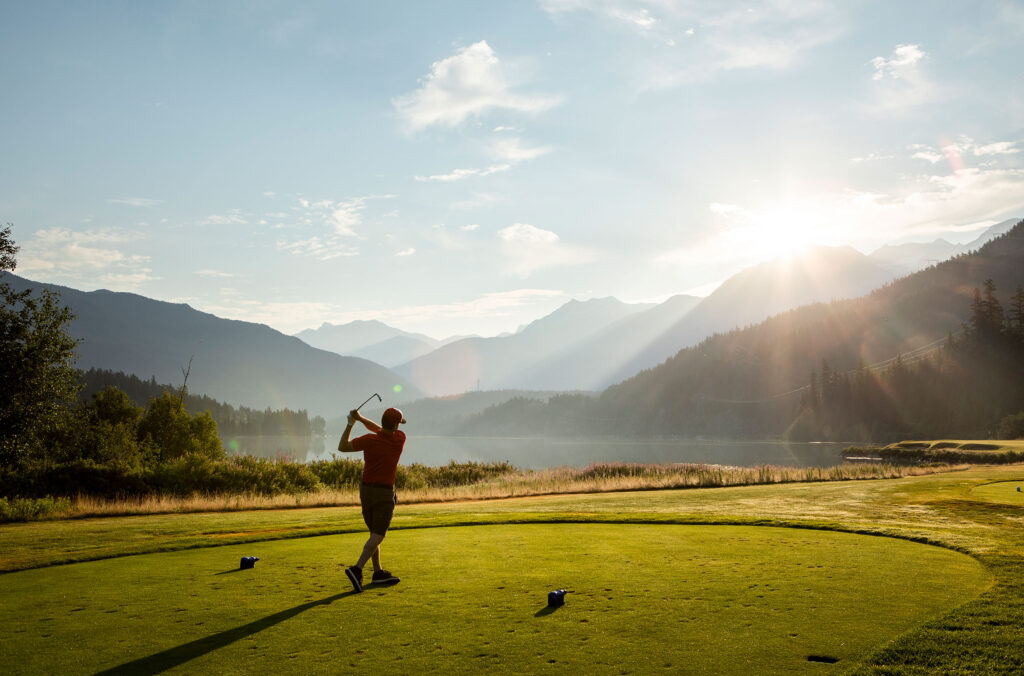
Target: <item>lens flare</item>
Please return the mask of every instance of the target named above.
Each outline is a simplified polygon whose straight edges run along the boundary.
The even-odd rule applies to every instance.
[[[401,393],[403,389],[402,385],[400,384],[395,384],[393,387],[393,392],[396,393]]]

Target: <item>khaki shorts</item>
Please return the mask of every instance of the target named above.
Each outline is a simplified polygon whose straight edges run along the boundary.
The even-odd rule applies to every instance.
[[[382,536],[386,534],[391,522],[397,501],[397,496],[393,487],[387,486],[360,484],[360,496],[363,518],[370,532]]]

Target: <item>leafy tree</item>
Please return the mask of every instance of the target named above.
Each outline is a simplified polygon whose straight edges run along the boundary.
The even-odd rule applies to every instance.
[[[1024,411],[1013,415],[1007,416],[1001,420],[996,431],[999,439],[1024,439]]]
[[[68,334],[68,327],[73,317],[69,309],[61,305],[57,294],[45,290],[35,298],[30,291],[15,292],[8,282],[0,282],[0,431],[0,466],[18,466],[34,455],[42,455],[47,437],[55,432],[66,417],[79,389],[79,372],[73,367],[77,342]],[[11,225],[0,229],[0,274],[15,269],[17,248],[11,236]]]
[[[161,459],[165,460],[190,455],[197,455],[215,459],[223,457],[224,453],[217,431],[217,424],[207,411],[193,416],[186,411],[181,397],[165,391],[160,397],[151,400],[139,423],[139,440],[154,444],[159,450]]]
[[[155,459],[156,451],[150,443],[140,443],[138,431],[143,409],[135,405],[123,391],[110,387],[94,394],[90,402],[81,404],[74,412],[67,423],[53,438],[54,456],[58,461],[71,462],[85,460],[103,464],[113,464],[132,467],[140,467]]]

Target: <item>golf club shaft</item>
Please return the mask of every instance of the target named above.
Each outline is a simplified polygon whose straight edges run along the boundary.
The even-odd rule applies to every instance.
[[[382,399],[378,393],[375,393],[369,397],[361,404],[354,411],[359,411],[365,404],[375,397],[382,403]]]

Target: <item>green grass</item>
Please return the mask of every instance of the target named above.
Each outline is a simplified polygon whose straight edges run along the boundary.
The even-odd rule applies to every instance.
[[[1013,451],[1024,453],[1024,440],[958,440],[940,439],[942,440],[918,441],[911,440],[891,444],[884,448],[924,448],[937,450],[944,449],[955,449],[967,451],[998,453]]]
[[[59,659],[59,636],[88,630],[117,647],[120,659],[102,663],[111,666],[153,656],[203,653],[181,666],[183,670],[234,668],[258,671],[287,657],[289,671],[346,670],[347,660],[368,656],[367,648],[346,649],[345,635],[371,631],[365,612],[386,608],[385,621],[405,628],[410,644],[394,655],[413,660],[412,646],[439,640],[445,660],[420,656],[434,670],[449,664],[445,647],[469,635],[475,650],[468,663],[491,664],[479,654],[520,654],[508,643],[482,644],[473,627],[493,614],[499,624],[520,621],[524,627],[560,628],[543,639],[550,659],[574,655],[582,666],[604,660],[635,671],[655,671],[655,661],[642,662],[614,632],[627,632],[645,598],[664,621],[646,626],[648,658],[700,636],[700,652],[728,661],[746,632],[767,638],[759,619],[783,612],[797,591],[767,595],[744,613],[748,585],[786,582],[770,562],[784,560],[775,544],[790,538],[842,537],[859,544],[852,551],[881,546],[869,570],[884,577],[888,567],[896,574],[887,592],[878,594],[860,584],[873,575],[838,576],[840,584],[822,596],[852,613],[846,621],[876,638],[821,669],[892,673],[971,672],[1012,673],[1024,670],[1021,646],[1024,619],[1024,505],[1004,500],[1024,478],[1023,466],[984,466],[958,472],[895,479],[573,495],[437,504],[399,504],[384,560],[406,579],[397,588],[335,599],[344,588],[336,563],[350,561],[364,535],[357,508],[325,508],[28,522],[0,526],[0,569],[40,568],[67,561],[119,558],[1,575],[5,616],[21,618],[17,627],[3,627],[3,655],[32,642],[34,659]],[[936,574],[947,598],[899,628],[871,635],[874,613],[855,610],[857,599],[916,593],[938,600],[924,581]],[[170,596],[207,607],[206,595],[235,586],[235,603],[218,603],[206,610],[191,605],[150,627],[131,623],[153,600],[151,590],[179,580]],[[949,609],[967,598],[956,579],[955,561],[980,563],[993,583],[980,596]],[[496,577],[514,572],[505,556],[536,563],[520,594],[499,603]],[[819,544],[794,548],[804,564],[825,575],[847,560]],[[559,586],[580,588],[565,608],[547,616],[518,615],[523,608],[541,609],[545,590]],[[795,527],[745,529],[764,534],[765,542],[728,545],[730,528],[695,528],[693,523]],[[411,626],[402,619],[418,595],[432,599],[420,618],[437,618]],[[558,624],[571,617],[594,624],[588,643]],[[265,557],[253,572],[213,575],[235,567],[242,553]],[[720,564],[688,559],[681,548],[700,541]],[[734,550],[764,551],[768,564],[746,569]],[[709,626],[690,619],[698,585],[711,585],[701,593]],[[634,536],[612,533],[644,534],[662,555],[640,558]],[[935,553],[953,558],[925,565],[926,573],[901,561]],[[578,529],[609,529],[603,536],[580,539],[559,528]],[[467,565],[480,567],[480,585],[452,573]],[[641,566],[664,573],[665,589],[650,586]],[[825,531],[884,534],[898,539],[839,535]],[[453,528],[470,524],[515,524],[512,528]],[[699,665],[697,654],[681,656],[675,666]],[[909,542],[929,543],[970,554],[971,558]],[[804,660],[815,646],[807,642],[791,653]],[[738,631],[729,623],[741,616],[752,625]],[[46,606],[50,613],[29,618],[33,605]],[[287,551],[316,552],[298,563]],[[721,669],[754,672],[731,660]],[[487,545],[492,538],[522,538],[512,543]],[[617,584],[586,584],[610,575]],[[703,540],[685,533],[720,532]],[[37,579],[34,593],[18,581]],[[179,549],[153,557],[129,555]],[[412,662],[396,671],[417,671]],[[11,630],[24,629],[11,644]],[[483,540],[465,547],[466,537]]]
[[[907,463],[991,464],[1007,464],[1024,462],[1024,440],[932,440],[926,441],[910,440],[898,442],[884,446],[851,446],[843,450],[844,457],[868,457],[881,458],[884,462]]]
[[[970,492],[973,497],[991,502],[1024,507],[1024,471],[1020,479],[1013,481],[1000,481],[978,485],[972,488]]]
[[[822,667],[806,658],[825,655],[847,665],[882,643],[979,594],[991,579],[979,562],[956,552],[904,541],[831,532],[772,528],[614,524],[536,524],[405,530],[389,537],[385,563],[407,578],[401,585],[353,595],[339,565],[362,547],[362,534],[282,541],[116,559],[8,574],[0,591],[0,650],[15,673],[90,673],[119,666],[119,673],[146,673],[179,666],[208,673],[245,673],[255,664],[269,673],[292,671],[334,673],[343,668],[390,673],[434,671],[472,673],[484,669],[531,673],[553,665],[563,669],[652,671],[817,672]],[[565,607],[549,613],[545,606],[548,589],[573,588]],[[239,557],[250,553],[262,557],[254,570],[236,571]]]

